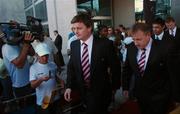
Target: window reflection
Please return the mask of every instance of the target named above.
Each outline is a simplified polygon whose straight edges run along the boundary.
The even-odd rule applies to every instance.
[[[36,18],[42,19],[40,20],[44,21],[47,21],[47,12],[46,5],[46,1],[45,0],[41,2],[35,6],[35,12],[36,16],[35,14]]]
[[[89,12],[94,15],[97,16],[111,16],[111,0],[76,0],[78,1],[77,3],[78,11],[85,11]]]
[[[25,8],[30,7],[28,6],[32,5],[32,0],[24,0],[24,4]]]
[[[26,16],[34,16],[33,9],[34,8],[31,8],[26,11],[25,12]]]
[[[171,0],[156,0],[156,11],[155,16],[158,17],[165,18],[171,14]]]

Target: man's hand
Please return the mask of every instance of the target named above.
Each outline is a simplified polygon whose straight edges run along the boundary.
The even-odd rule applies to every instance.
[[[37,79],[38,80],[33,80],[29,83],[31,83],[31,87],[33,88],[37,88],[43,81],[48,81],[50,78],[50,76],[46,75],[48,76],[43,76]]]
[[[64,95],[64,99],[69,102],[72,100],[71,97],[71,89],[69,88],[68,87],[65,91]]]
[[[34,38],[31,33],[27,32],[25,32],[24,38],[24,42],[27,43],[31,43],[34,39]]]
[[[50,78],[50,76],[44,76],[39,79],[43,81],[48,81]]]
[[[125,90],[124,92],[123,90],[123,94],[127,99],[129,96],[129,91]]]

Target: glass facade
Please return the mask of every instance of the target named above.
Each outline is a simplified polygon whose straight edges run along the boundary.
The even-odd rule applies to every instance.
[[[47,22],[48,20],[47,13],[46,0],[40,0],[42,1],[38,0],[24,0],[25,8],[25,12],[26,16],[31,16],[42,20],[42,24],[43,26],[44,32],[49,33],[49,30]]]
[[[31,8],[25,11],[26,16],[34,16],[33,9],[34,8]]]
[[[164,19],[168,16],[172,15],[171,14],[171,0],[135,0],[135,10],[136,22],[139,21],[143,21],[150,18],[151,16],[153,20],[155,18],[157,17],[160,17]],[[143,5],[147,7],[144,7],[145,8],[146,8],[145,10],[144,8],[143,10]],[[146,19],[145,20],[145,15],[148,15]],[[150,14],[147,14],[151,12],[154,12]],[[147,10],[150,11],[148,13]],[[147,8],[150,8],[148,9],[147,9]]]
[[[143,13],[143,0],[135,0],[135,16],[136,22],[142,21],[141,22],[144,20]]]
[[[24,4],[25,8],[30,7],[28,6],[32,5],[32,0],[24,0]]]
[[[40,19],[44,22],[45,21],[47,21],[47,12],[46,5],[46,1],[45,0],[41,2],[36,5],[35,6],[35,17]]]
[[[112,0],[77,0],[77,6],[78,12],[80,11],[84,11],[90,13],[93,17],[95,27],[94,25],[95,29],[96,27],[96,25],[103,24],[110,26],[112,26],[112,17],[111,19],[112,13],[111,15],[112,9],[112,3],[111,5]]]
[[[156,8],[155,12],[155,16],[158,17],[165,18],[170,15],[171,15],[171,0],[156,0],[156,6],[155,10]]]
[[[77,0],[78,2],[77,7],[79,12],[80,11],[90,11],[92,13],[96,16],[111,16],[111,0],[87,0],[85,1],[81,0]]]
[[[45,25],[43,25],[43,31],[48,34],[49,34],[49,28],[47,24]]]

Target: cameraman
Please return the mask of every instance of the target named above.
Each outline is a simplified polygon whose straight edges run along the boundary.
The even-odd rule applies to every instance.
[[[28,55],[32,56],[34,55],[34,51],[30,43],[32,40],[33,39],[32,34],[28,33],[25,33],[24,37],[21,35],[19,35],[19,31],[16,29],[8,29],[11,27],[7,27],[5,31],[3,31],[6,36],[3,38],[5,42],[5,43],[2,48],[2,52],[3,58],[4,63],[7,69],[12,81],[12,85],[15,97],[21,97],[29,94],[35,91],[31,88],[29,80],[29,73],[30,65],[28,62],[27,57]]]

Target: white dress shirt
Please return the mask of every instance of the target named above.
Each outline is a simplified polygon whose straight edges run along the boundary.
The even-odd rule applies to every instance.
[[[177,27],[174,27],[173,32],[172,34],[172,30],[169,29],[169,34],[175,36],[176,34]]]
[[[157,41],[158,40],[162,40],[164,34],[164,30],[161,34],[157,35],[155,35],[155,39],[158,37]]]

